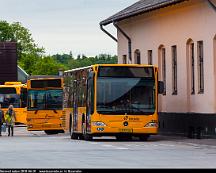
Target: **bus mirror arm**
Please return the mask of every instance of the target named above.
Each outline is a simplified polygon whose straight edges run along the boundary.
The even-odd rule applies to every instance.
[[[164,92],[164,82],[162,81],[158,81],[158,92],[159,94],[163,94]]]

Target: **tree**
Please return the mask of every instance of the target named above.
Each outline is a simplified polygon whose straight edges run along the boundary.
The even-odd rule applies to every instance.
[[[45,56],[47,57],[44,57],[40,59],[36,62],[35,67],[34,69],[33,67],[32,75],[58,75],[59,69],[61,69],[65,70],[65,66],[64,65],[59,63],[54,59],[50,56]]]
[[[19,60],[20,59],[22,58],[22,54],[30,54],[41,55],[43,52],[44,54],[44,48],[42,48],[38,47],[38,46],[33,39],[31,34],[28,29],[22,26],[21,23],[17,22],[15,22],[11,24],[6,21],[0,21],[0,41],[4,42],[5,41],[9,41],[16,42],[17,44],[17,48]]]

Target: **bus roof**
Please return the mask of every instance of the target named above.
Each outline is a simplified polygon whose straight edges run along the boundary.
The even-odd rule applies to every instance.
[[[94,65],[83,67],[77,68],[65,71],[63,72],[65,73],[76,72],[74,71],[84,70],[90,68],[92,68],[96,66],[121,66],[136,67],[157,67],[153,65],[143,64],[96,64]]]
[[[30,76],[29,75],[28,80],[35,80],[48,79],[60,79],[63,77],[56,75],[33,75],[35,76]]]
[[[23,83],[19,82],[13,82],[9,81],[11,82],[5,82],[4,85],[21,85]]]
[[[8,87],[12,88],[11,87],[17,88],[15,87],[24,87],[28,85],[24,84],[20,83],[22,82],[13,82],[9,81],[11,82],[5,82],[4,85],[0,85],[0,88],[10,88]]]

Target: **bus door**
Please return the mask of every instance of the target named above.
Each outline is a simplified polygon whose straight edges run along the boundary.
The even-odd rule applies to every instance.
[[[74,131],[78,131],[78,98],[77,89],[78,89],[77,85],[77,81],[75,79],[73,82],[74,91],[73,94],[73,120],[72,118],[73,125],[73,129]]]
[[[86,100],[87,98],[86,104],[87,102],[86,109],[86,126],[87,132],[90,132],[91,126],[90,121],[91,123],[90,119],[91,121],[91,114],[93,114],[94,110],[94,78],[93,80],[94,76],[94,73],[92,72],[90,72],[88,77],[87,84],[87,96]]]

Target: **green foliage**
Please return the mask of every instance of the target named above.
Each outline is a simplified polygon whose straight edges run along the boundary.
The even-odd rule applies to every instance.
[[[113,56],[106,54],[100,54],[100,55],[93,57],[87,57],[84,55],[80,56],[79,55],[77,59],[72,58],[68,63],[69,70],[70,69],[72,69],[82,67],[89,66],[95,64],[116,64],[117,62],[117,56]]]
[[[21,23],[17,22],[15,22],[11,24],[6,21],[0,21],[0,41],[2,42],[7,41],[16,42],[17,44],[17,48],[19,60],[20,59],[22,58],[22,54],[36,54],[38,55],[44,53],[44,48],[39,48],[35,43],[33,39],[31,34],[28,29],[22,26]]]
[[[65,54],[61,55],[59,54],[55,54],[57,55],[53,55],[52,58],[59,63],[63,64],[67,67],[69,68],[68,62],[72,60],[73,59],[72,55]]]
[[[65,69],[64,65],[61,64],[56,61],[56,60],[49,56],[47,56],[42,58],[35,64],[36,69],[34,69],[33,73],[32,71],[32,75],[58,75],[58,71],[61,69]]]

